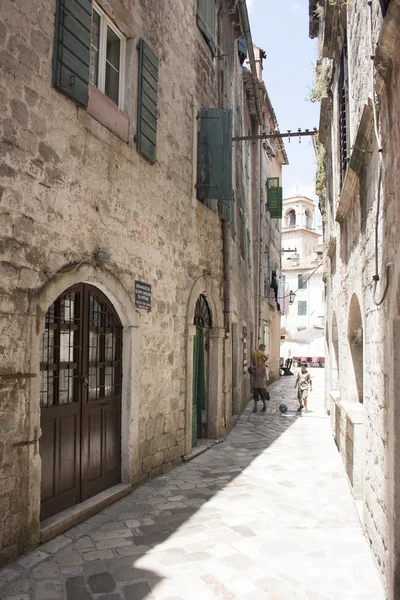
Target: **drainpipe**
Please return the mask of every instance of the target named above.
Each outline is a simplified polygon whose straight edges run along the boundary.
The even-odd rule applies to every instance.
[[[261,339],[262,305],[263,279],[263,241],[262,230],[263,208],[263,181],[262,158],[262,139],[259,142],[259,171],[260,169],[259,178],[260,187],[259,192],[260,192],[259,215],[259,297],[258,299],[259,303],[258,326],[258,338],[259,344]],[[266,350],[268,354],[268,347]],[[264,340],[261,341],[264,343]]]
[[[230,331],[231,281],[230,254],[230,223],[222,219],[222,243],[223,265],[223,278],[224,300],[223,302],[224,324],[225,331],[228,335]],[[218,106],[227,108],[226,104],[226,100],[221,93],[221,84],[219,76],[218,78]],[[218,11],[218,45],[221,46],[222,42],[222,18],[220,13]],[[223,55],[218,56],[219,65],[225,66],[225,59]]]
[[[251,75],[253,86],[257,117],[260,129],[262,126],[262,112],[259,89],[259,82],[257,74],[256,64],[248,14],[246,0],[239,0],[239,8],[243,31],[246,41],[249,59]],[[260,266],[258,298],[258,318],[257,320],[258,340],[260,340],[261,330],[262,303],[262,215],[262,140],[260,140],[260,205],[259,242],[260,246],[259,255]]]
[[[224,286],[224,325],[226,333],[230,333],[230,318],[231,290],[230,267],[230,223],[224,220],[222,222],[223,244],[223,264]]]

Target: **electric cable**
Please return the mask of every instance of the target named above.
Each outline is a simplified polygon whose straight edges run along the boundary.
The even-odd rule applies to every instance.
[[[323,264],[322,261],[321,263],[317,265],[317,266],[311,273],[303,283],[301,286],[300,286],[293,292],[294,294],[302,288],[304,287],[304,284],[308,282],[308,281],[312,276]],[[290,293],[279,298],[276,299],[279,300],[289,297],[290,297]]]
[[[373,302],[376,306],[380,306],[385,300],[389,286],[390,280],[390,269],[391,263],[386,264],[386,282],[383,294],[380,300],[376,300],[377,287],[380,279],[379,272],[379,223],[381,199],[381,194],[383,170],[383,166],[382,145],[378,130],[378,124],[375,101],[374,80],[374,66],[372,62],[371,74],[372,76],[372,107],[373,113],[374,131],[378,149],[378,179],[377,204],[375,222],[375,273],[372,278],[374,282]],[[371,53],[370,57],[373,62],[374,58],[372,14],[372,0],[366,0],[369,7],[369,25],[370,35]]]

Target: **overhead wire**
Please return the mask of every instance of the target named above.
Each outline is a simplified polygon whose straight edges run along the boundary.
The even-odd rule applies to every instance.
[[[315,268],[307,278],[294,292],[292,290],[292,293],[296,294],[300,289],[304,287],[304,286],[312,276],[323,264],[323,262],[320,262]],[[276,299],[279,300],[283,299],[285,298],[290,297],[290,294],[287,294]]]
[[[372,278],[374,282],[374,286],[373,301],[376,306],[381,306],[386,297],[390,281],[390,267],[392,263],[386,264],[386,282],[383,294],[380,300],[376,300],[377,286],[380,280],[379,269],[379,225],[381,201],[383,170],[382,142],[378,130],[378,123],[375,100],[374,69],[374,64],[372,63],[371,71],[372,79],[372,103],[374,130],[376,140],[378,149],[378,178],[377,203],[375,221],[375,273]],[[373,33],[372,8],[372,0],[366,0],[369,7],[369,23],[370,37],[371,53],[370,58],[374,62]]]

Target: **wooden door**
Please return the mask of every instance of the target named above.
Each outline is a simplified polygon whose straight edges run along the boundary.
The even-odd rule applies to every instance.
[[[116,313],[104,295],[94,287],[81,284],[65,291],[52,305],[46,313],[45,327],[40,346],[40,374],[41,378],[40,395],[42,436],[40,442],[40,452],[42,463],[41,494],[41,519],[45,519],[119,482],[120,476],[121,383],[122,379],[122,329]]]
[[[122,330],[118,317],[105,296],[93,286],[86,286],[87,290],[85,297],[85,312],[88,316],[85,326],[85,338],[89,343],[83,361],[85,392],[82,408],[83,425],[82,454],[83,460],[82,469],[83,499],[86,499],[120,482],[121,466],[120,458],[121,416],[122,352]]]

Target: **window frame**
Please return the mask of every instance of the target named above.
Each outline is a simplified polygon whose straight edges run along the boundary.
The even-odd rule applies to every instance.
[[[298,274],[298,289],[301,290],[306,290],[307,288],[308,282],[308,278],[307,274],[303,274],[302,273]]]
[[[307,301],[305,300],[298,300],[297,312],[298,316],[307,316]],[[304,311],[305,312],[300,312],[300,305]]]
[[[92,8],[92,21],[93,19],[93,12],[96,12],[100,17],[99,39],[98,60],[97,85],[92,82],[89,74],[89,82],[94,86],[116,106],[122,111],[124,111],[125,105],[125,75],[126,53],[126,37],[111,20],[105,12],[97,3],[93,1]],[[107,31],[108,26],[120,40],[120,52],[118,101],[118,105],[105,93],[106,71]],[[93,44],[91,38],[91,49]]]

